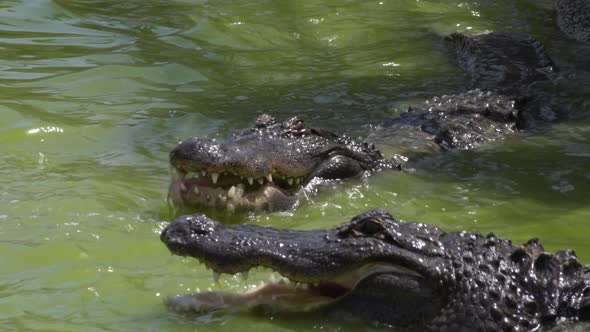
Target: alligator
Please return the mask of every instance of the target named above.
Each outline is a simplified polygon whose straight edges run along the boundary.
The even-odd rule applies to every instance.
[[[543,44],[529,35],[498,32],[476,35],[468,35],[457,33],[450,34],[446,39],[456,56],[458,65],[470,78],[470,88],[488,89],[500,94],[512,96],[520,103],[520,127],[525,128],[537,127],[563,117],[567,114],[560,103],[552,100],[554,93],[558,69],[553,60],[549,57]]]
[[[590,1],[586,0],[557,0],[556,3],[557,19],[558,25],[563,32],[570,38],[583,42],[590,42]]]
[[[301,189],[316,179],[340,179],[358,176],[367,171],[391,166],[374,146],[312,126],[298,116],[281,123],[266,113],[258,117],[254,126],[236,133],[223,142],[208,139],[190,138],[174,148],[170,154],[170,163],[177,175],[169,190],[169,200],[176,206],[204,206],[216,208],[225,208],[231,211],[259,209],[273,211],[287,209],[297,204]]]
[[[227,226],[201,214],[180,216],[162,231],[161,239],[173,254],[195,258],[212,270],[216,279],[221,274],[247,273],[252,268],[261,267],[270,269],[283,276],[282,280],[269,282],[241,294],[211,291],[168,298],[165,302],[171,308],[182,312],[247,311],[277,315],[319,314],[336,319],[344,317],[424,331],[522,331],[537,330],[559,324],[590,320],[590,266],[582,266],[572,249],[546,253],[539,239],[533,239],[518,247],[509,240],[498,238],[492,233],[485,236],[479,233],[463,231],[446,233],[434,225],[396,220],[384,210],[377,209],[356,216],[349,222],[328,230],[285,230],[249,224]]]
[[[174,178],[169,189],[169,202],[176,207],[207,207],[231,211],[244,210],[285,210],[297,205],[306,187],[315,188],[320,183],[330,180],[358,177],[368,172],[384,169],[400,168],[408,157],[455,149],[474,149],[484,142],[494,140],[515,132],[518,119],[513,98],[477,90],[462,94],[432,98],[423,105],[411,108],[401,116],[385,123],[373,138],[379,144],[382,137],[395,146],[396,154],[387,159],[374,145],[336,134],[327,130],[314,127],[298,116],[281,123],[265,113],[258,117],[254,126],[236,133],[223,142],[209,139],[190,138],[176,146],[170,154],[170,163],[174,171]]]
[[[170,154],[170,160],[175,176],[169,188],[168,199],[171,205],[182,208],[205,207],[230,211],[243,210],[286,210],[297,205],[305,190],[328,180],[356,177],[379,169],[400,168],[408,161],[443,151],[473,149],[484,143],[502,138],[528,126],[529,100],[520,97],[521,92],[515,87],[531,84],[537,81],[550,79],[553,63],[546,54],[541,43],[528,36],[493,33],[471,37],[454,33],[448,38],[457,50],[460,66],[472,76],[475,87],[489,90],[493,87],[502,87],[501,91],[485,91],[476,89],[463,93],[431,98],[423,104],[411,107],[398,117],[385,121],[368,138],[370,144],[315,127],[298,117],[281,122],[266,114],[259,116],[253,127],[239,131],[224,141],[195,138],[188,139],[176,146]],[[380,150],[392,152],[385,156]],[[373,146],[378,143],[380,151]]]
[[[543,44],[529,35],[500,32],[493,32],[479,35],[468,35],[460,33],[452,33],[446,39],[455,53],[459,67],[471,77],[471,88],[489,89],[509,94],[520,94],[531,84],[540,81],[552,80],[556,67],[553,61],[548,55]]]

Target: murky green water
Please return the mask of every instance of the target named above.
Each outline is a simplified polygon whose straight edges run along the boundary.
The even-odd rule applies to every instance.
[[[539,235],[548,249],[575,248],[583,263],[590,263],[590,205],[590,123],[582,115],[589,112],[590,50],[567,40],[558,32],[549,1],[412,1],[408,0],[358,1],[77,1],[1,1],[0,12],[0,331],[308,331],[315,330],[348,331],[382,330],[363,323],[327,322],[317,318],[297,320],[227,314],[189,317],[170,312],[161,304],[162,297],[206,288],[241,289],[267,278],[268,271],[253,271],[246,282],[227,276],[216,286],[208,272],[192,260],[171,256],[157,238],[164,222],[171,220],[165,198],[169,178],[167,155],[177,142],[190,136],[221,137],[252,122],[256,114],[267,112],[283,119],[298,114],[323,127],[362,136],[370,125],[392,116],[407,105],[438,94],[464,91],[466,82],[443,45],[441,36],[453,31],[507,30],[530,33],[542,40],[565,74],[557,97],[576,115],[573,119],[493,144],[480,151],[440,156],[422,164],[416,174],[389,172],[337,186],[334,190],[317,195],[295,212],[234,216],[231,220],[302,229],[333,226],[368,208],[384,207],[402,219],[432,222],[448,230],[481,230],[522,242]]]

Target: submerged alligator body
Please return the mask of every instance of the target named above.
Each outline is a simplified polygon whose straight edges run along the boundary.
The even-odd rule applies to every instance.
[[[590,1],[586,0],[556,0],[557,21],[560,29],[570,38],[583,42],[590,42]]]
[[[369,144],[314,127],[297,117],[281,123],[267,115],[260,116],[253,127],[236,133],[223,142],[207,139],[191,138],[178,145],[170,154],[170,162],[177,175],[169,187],[169,202],[178,207],[206,207],[231,211],[238,210],[285,210],[297,205],[304,188],[325,180],[352,178],[374,170],[394,167],[404,163],[410,158],[416,158],[447,150],[476,149],[480,144],[510,135],[523,126],[523,110],[531,108],[520,98],[521,88],[540,80],[549,80],[553,65],[541,43],[528,36],[492,33],[485,35],[470,37],[455,33],[448,38],[456,50],[460,65],[472,78],[473,86],[493,90],[492,92],[475,89],[464,93],[432,98],[422,105],[411,107],[397,118],[386,121],[373,132],[368,140],[389,152],[387,158]]]
[[[534,82],[551,80],[556,65],[548,55],[542,43],[531,36],[500,32],[492,32],[490,33],[471,36],[460,33],[453,33],[446,38],[455,54],[460,68],[470,76],[472,88],[489,89],[511,94],[519,93]]]
[[[482,144],[500,139],[513,134],[520,129],[520,113],[517,103],[514,98],[487,91],[476,89],[464,93],[453,95],[445,95],[427,100],[424,104],[410,107],[406,112],[401,113],[399,117],[387,120],[375,128],[368,139],[382,150],[388,157],[391,153],[395,161],[402,164],[406,161],[450,150],[471,150],[476,149]]]
[[[549,57],[543,44],[530,35],[506,33],[502,32],[492,32],[487,34],[469,35],[456,32],[445,38],[457,58],[458,66],[469,76],[471,88],[479,88],[510,96],[518,100],[519,118],[519,127],[524,128],[534,127],[538,124],[550,122],[564,116],[564,111],[560,105],[552,101],[553,92],[558,70],[553,60]]]
[[[493,233],[483,237],[480,233],[460,232],[446,233],[433,225],[398,221],[384,210],[374,210],[354,217],[351,221],[333,229],[312,231],[285,230],[249,225],[226,226],[200,214],[179,217],[165,228],[160,237],[173,254],[194,257],[218,274],[245,272],[259,266],[274,270],[290,281],[271,282],[242,294],[218,292],[206,292],[169,298],[166,303],[176,310],[194,312],[222,310],[253,310],[259,312],[318,312],[338,318],[351,317],[424,331],[529,331],[552,325],[590,319],[590,267],[583,267],[572,250],[561,250],[554,253],[546,252],[538,239],[533,239],[521,246],[514,246],[511,241],[497,238]]]

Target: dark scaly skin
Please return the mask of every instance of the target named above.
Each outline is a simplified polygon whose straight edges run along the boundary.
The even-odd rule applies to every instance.
[[[208,139],[190,138],[175,147],[170,154],[170,164],[175,169],[178,176],[171,184],[168,197],[174,205],[195,207],[204,206],[232,210],[286,210],[297,204],[302,189],[313,181],[358,177],[367,171],[393,167],[374,146],[312,126],[297,116],[284,122],[279,122],[270,116],[265,114],[258,117],[254,126],[236,133],[224,141],[220,142]]]
[[[514,94],[522,93],[531,83],[552,79],[552,74],[555,69],[555,64],[548,55],[543,44],[529,35],[525,35],[497,32],[472,36],[459,33],[453,33],[446,38],[456,55],[459,67],[470,75],[472,88],[489,89],[503,93]]]
[[[483,237],[480,233],[460,232],[446,233],[433,225],[399,221],[383,210],[374,210],[354,217],[351,221],[333,229],[309,231],[284,230],[252,225],[226,226],[201,214],[180,217],[166,227],[160,237],[173,254],[194,257],[216,272],[233,274],[259,266],[271,269],[292,281],[315,285],[307,287],[270,285],[246,296],[279,290],[285,295],[290,287],[294,294],[292,299],[322,295],[324,300],[307,311],[320,312],[336,318],[351,317],[424,331],[528,331],[563,323],[590,319],[590,267],[582,267],[573,250],[561,250],[554,253],[546,252],[538,240],[534,239],[521,246],[514,246],[510,240],[499,239],[493,233]],[[203,312],[220,308],[201,304],[212,297],[241,303],[243,296],[212,292],[169,298],[167,304],[179,310]],[[279,299],[267,295],[241,307],[245,310],[280,312],[286,305]]]
[[[397,168],[409,159],[455,149],[462,150],[477,148],[480,144],[502,138],[517,132],[518,114],[514,99],[490,92],[474,90],[461,94],[432,98],[423,105],[412,107],[398,118],[387,121],[370,136],[368,140],[393,151],[394,159],[386,159],[381,152],[369,144],[314,127],[298,117],[281,123],[267,115],[260,116],[254,127],[236,133],[223,142],[205,139],[191,138],[178,145],[170,154],[170,162],[177,175],[170,186],[169,199],[173,205],[180,207],[199,207],[203,206],[231,210],[286,210],[296,205],[305,186],[314,186],[314,181],[352,178],[380,169]],[[213,173],[218,174],[215,185],[210,177]],[[270,173],[273,182],[267,181]]]
[[[590,1],[586,0],[556,0],[557,21],[560,28],[568,37],[583,42],[590,42]]]
[[[396,160],[403,164],[407,159],[413,159],[451,150],[471,150],[476,149],[482,144],[504,138],[517,132],[520,126],[520,114],[514,98],[509,97],[488,91],[486,92],[476,89],[461,94],[451,95],[445,95],[427,100],[424,104],[411,107],[398,117],[385,121],[372,132],[368,139],[375,144],[387,155],[391,153],[395,155]]]
[[[544,123],[552,122],[568,115],[561,104],[553,101],[557,69],[553,61],[548,55],[543,44],[531,36],[527,35],[498,32],[487,33],[489,34],[473,35],[454,33],[446,38],[456,56],[459,67],[470,77],[471,87],[494,91],[496,93],[508,96],[518,101],[519,117],[519,128],[532,128]]]
[[[523,92],[531,83],[551,79],[554,63],[547,55],[542,44],[529,36],[500,33],[492,33],[471,37],[460,34],[452,34],[448,38],[459,59],[459,64],[472,78],[472,86],[490,91],[474,90],[459,94],[431,98],[425,104],[411,107],[397,118],[386,121],[375,130],[368,139],[393,158],[387,159],[369,144],[317,128],[297,117],[281,123],[267,115],[260,116],[253,127],[236,133],[224,141],[191,138],[178,145],[170,154],[170,163],[178,175],[170,186],[168,198],[171,204],[177,207],[207,207],[224,210],[286,210],[296,206],[305,187],[311,188],[319,181],[357,177],[368,172],[386,168],[395,168],[411,159],[434,154],[442,151],[474,149],[486,142],[497,140],[509,135],[541,118],[553,116],[553,110],[528,112],[532,109],[545,110],[538,97],[533,102]]]

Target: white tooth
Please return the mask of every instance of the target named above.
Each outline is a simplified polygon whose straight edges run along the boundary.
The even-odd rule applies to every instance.
[[[245,189],[243,184],[239,184],[236,186],[235,193],[236,198],[240,198],[244,195]]]
[[[211,176],[212,181],[215,185],[217,183],[219,175],[218,173],[212,173]]]
[[[301,178],[297,177],[296,180],[296,184],[299,184],[301,182]]]
[[[241,273],[243,280],[247,280],[249,275],[249,272],[247,271],[243,271],[245,272],[241,272]]]
[[[204,171],[201,171],[201,175],[204,176],[206,175],[206,171],[202,170]]]
[[[257,178],[258,183],[262,185],[264,183],[264,179],[263,178],[259,178],[258,180]]]
[[[198,195],[200,193],[198,188],[199,187],[195,185],[193,189],[194,194]]]
[[[215,283],[218,283],[219,282],[220,274],[219,272],[215,272],[214,270],[213,274],[213,278]]]
[[[232,198],[234,198],[236,195],[236,188],[237,187],[233,186],[228,190],[227,197]]]
[[[272,173],[271,175],[270,173],[266,175],[266,180],[267,178],[268,182],[272,182],[271,183],[273,182]]]
[[[232,186],[229,190],[227,196],[231,199],[233,203],[237,204],[241,203],[243,194],[244,194],[244,186],[243,184],[239,184],[236,186]]]
[[[293,185],[293,178],[288,178],[287,181],[288,182],[289,186]]]
[[[248,177],[248,182],[251,186],[252,185],[254,180],[253,177]]]
[[[219,194],[218,197],[222,202],[226,202],[227,200],[227,196],[223,194]]]
[[[182,182],[181,181],[180,186],[181,191],[186,192],[187,190],[187,189],[186,185]]]

